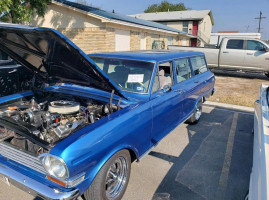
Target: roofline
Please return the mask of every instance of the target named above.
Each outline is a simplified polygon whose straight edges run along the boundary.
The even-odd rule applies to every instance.
[[[84,11],[80,9],[75,8],[71,6],[69,6],[65,4],[52,0],[52,3],[57,5],[60,6],[67,8],[80,13],[85,14],[91,17],[93,17],[99,19],[103,22],[107,22],[111,20],[110,19],[102,16],[98,15],[88,12]]]
[[[190,18],[176,19],[172,19],[164,20],[160,19],[156,20],[147,20],[150,21],[158,22],[173,21],[180,21],[195,20],[200,20],[204,19],[204,17],[202,18]],[[207,13],[210,17],[212,24],[213,25],[214,25],[214,21],[212,11],[210,10],[185,10],[180,12],[188,11],[208,11],[208,13]],[[136,14],[132,14],[128,16],[130,16],[135,17],[140,14],[149,14],[147,13],[140,13]],[[170,13],[173,12],[178,12],[180,11],[169,11]],[[159,13],[169,13],[167,12],[156,12]],[[140,19],[143,19],[141,18],[137,17]]]
[[[208,15],[209,15],[211,19],[212,25],[214,25],[214,22],[213,15],[211,10],[210,9]]]
[[[173,21],[184,21],[197,20],[201,20],[204,18],[186,18],[182,19],[168,19],[164,20],[160,19],[161,20],[149,20],[147,21],[161,22],[165,22],[170,21],[168,22]]]
[[[52,0],[52,2],[53,4],[67,8],[80,13],[85,14],[88,16],[99,19],[104,23],[111,23],[123,25],[139,28],[156,31],[161,32],[169,33],[172,34],[183,35],[187,37],[189,37],[187,33],[185,35],[183,31],[182,33],[179,31],[171,31],[159,28],[157,28],[149,26],[142,25],[134,23],[124,21],[120,20],[111,19],[95,14],[94,14],[90,12],[84,11],[80,9],[72,7],[62,3]]]
[[[166,30],[153,27],[149,26],[146,26],[134,23],[127,22],[119,20],[117,20],[113,19],[108,22],[109,23],[118,24],[123,25],[130,26],[132,27],[145,29],[150,30],[161,32],[162,32],[178,35],[183,35],[187,37],[191,37],[186,33],[186,34],[183,33],[170,31]]]

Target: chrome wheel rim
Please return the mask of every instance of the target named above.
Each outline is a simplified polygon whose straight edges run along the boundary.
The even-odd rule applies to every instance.
[[[108,199],[114,199],[120,194],[124,187],[127,179],[127,176],[128,168],[126,159],[123,157],[118,157],[111,165],[108,171],[106,178],[105,187],[106,191],[106,195]]]
[[[198,120],[199,120],[199,119],[201,116],[202,112],[200,107],[197,107],[196,110],[195,115],[195,119]]]

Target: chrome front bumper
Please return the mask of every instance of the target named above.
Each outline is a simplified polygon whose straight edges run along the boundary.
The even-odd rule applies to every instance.
[[[12,169],[7,166],[3,165],[0,162],[0,176],[2,176],[8,178],[9,182],[13,185],[32,195],[36,197],[39,197],[44,199],[55,200],[72,200],[76,199],[79,195],[79,190],[75,189],[67,191],[60,191],[54,188],[52,188],[22,174]]]

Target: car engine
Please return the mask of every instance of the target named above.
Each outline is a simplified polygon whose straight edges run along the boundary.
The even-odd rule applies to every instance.
[[[86,98],[68,95],[58,95],[57,98],[54,94],[47,98],[39,98],[33,97],[29,100],[25,101],[16,102],[10,105],[0,107],[0,141],[7,141],[11,144],[37,154],[42,153],[49,149],[54,144],[66,137],[77,130],[89,124],[91,124],[105,116],[110,114],[114,111],[109,104],[107,104]],[[16,131],[15,127],[21,128],[27,131]],[[26,132],[28,134],[21,134]],[[12,128],[8,128],[12,126]]]

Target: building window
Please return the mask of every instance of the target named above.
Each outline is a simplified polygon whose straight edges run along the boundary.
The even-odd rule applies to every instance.
[[[183,21],[183,32],[184,32],[188,33],[188,28],[189,22],[187,21]]]

